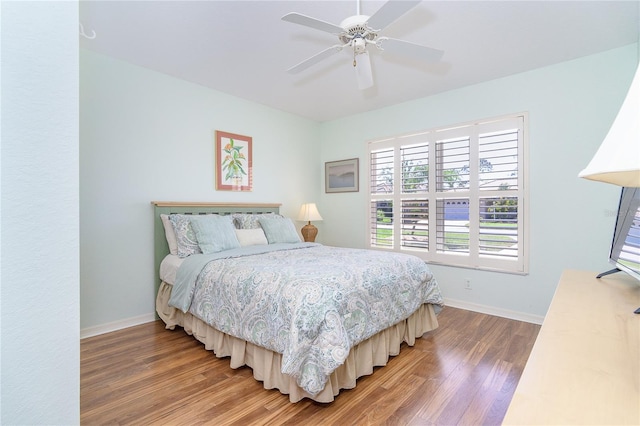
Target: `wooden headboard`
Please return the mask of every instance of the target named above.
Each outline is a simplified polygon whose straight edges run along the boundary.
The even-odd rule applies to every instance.
[[[164,227],[160,215],[165,214],[216,214],[251,213],[255,214],[264,213],[279,213],[280,203],[218,203],[196,202],[167,202],[153,201],[154,209],[154,270],[155,283],[154,298],[160,285],[159,270],[160,264],[166,255],[169,254],[169,248],[166,240]]]

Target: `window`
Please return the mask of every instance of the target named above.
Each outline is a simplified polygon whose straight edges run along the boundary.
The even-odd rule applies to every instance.
[[[408,252],[431,262],[466,267],[518,273],[526,273],[528,268],[526,257],[526,219],[525,196],[527,192],[525,174],[525,136],[526,114],[511,116],[427,131],[369,143],[369,248]]]

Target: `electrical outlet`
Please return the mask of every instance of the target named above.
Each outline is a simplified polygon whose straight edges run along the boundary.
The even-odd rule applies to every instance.
[[[465,285],[465,289],[470,290],[472,290],[471,281],[470,279],[465,279],[464,281]]]

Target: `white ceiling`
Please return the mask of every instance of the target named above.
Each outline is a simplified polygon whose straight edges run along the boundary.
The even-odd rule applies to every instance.
[[[286,74],[286,69],[338,42],[331,34],[283,21],[281,16],[293,11],[336,24],[357,12],[357,1],[86,1],[80,2],[80,22],[88,35],[96,34],[94,39],[79,38],[82,47],[242,98],[319,121],[325,121],[406,101],[596,53],[637,42],[639,38],[640,1],[424,1],[385,29],[383,35],[445,50],[441,63],[429,64],[372,50],[371,54],[375,87],[362,91],[358,90],[349,54],[341,52],[297,75]],[[385,2],[361,0],[361,14],[371,15]]]

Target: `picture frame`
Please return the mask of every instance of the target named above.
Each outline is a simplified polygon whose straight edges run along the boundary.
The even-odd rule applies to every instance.
[[[252,173],[252,137],[216,130],[215,135],[215,179],[216,190],[241,191],[252,191],[253,184]]]
[[[354,192],[359,192],[359,158],[353,158],[339,161],[325,162],[325,193],[331,193]]]

